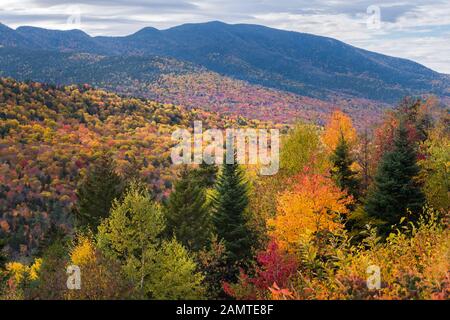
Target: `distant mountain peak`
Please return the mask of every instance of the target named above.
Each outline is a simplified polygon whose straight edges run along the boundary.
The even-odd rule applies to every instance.
[[[156,28],[152,27],[148,26],[149,27],[145,27],[139,30],[130,36],[134,36],[133,37],[145,35],[158,33],[160,31]]]
[[[54,34],[65,35],[80,36],[88,38],[90,38],[90,36],[85,32],[79,29],[59,30],[40,28],[42,27],[26,26],[21,26],[16,29],[17,32],[22,33],[28,33],[32,32],[33,33]]]
[[[14,30],[12,29],[6,25],[0,22],[0,30]]]

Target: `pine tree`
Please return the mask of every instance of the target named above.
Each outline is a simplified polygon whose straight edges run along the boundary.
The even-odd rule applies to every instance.
[[[210,188],[214,187],[216,181],[218,169],[216,165],[214,164],[207,164],[203,161],[198,168],[192,171],[193,176],[197,179],[200,185],[204,188]]]
[[[369,192],[365,207],[367,214],[371,217],[381,221],[380,229],[381,233],[386,235],[389,231],[390,226],[396,224],[407,214],[407,210],[411,211],[413,220],[420,213],[425,202],[425,198],[416,180],[419,170],[417,163],[417,155],[414,147],[408,140],[408,131],[403,120],[398,127],[394,141],[394,147],[392,151],[385,154],[382,159],[378,167],[373,186]]]
[[[358,198],[359,190],[359,182],[356,177],[356,173],[351,168],[351,166],[354,162],[350,154],[349,146],[343,135],[341,135],[338,144],[331,157],[332,167],[331,171],[331,175],[334,180],[336,184],[342,191],[346,191],[348,195],[353,196],[355,200]]]
[[[205,246],[210,238],[211,222],[204,188],[195,177],[193,171],[189,171],[187,167],[183,167],[178,180],[175,184],[173,192],[171,193],[165,210],[166,214],[167,231],[170,236],[174,235],[178,241],[188,248],[195,251],[199,250]]]
[[[86,227],[95,230],[104,218],[108,217],[112,204],[113,200],[119,198],[124,190],[123,182],[120,176],[115,173],[115,167],[111,155],[104,153],[97,159],[88,172],[77,191],[78,200],[75,211],[76,220],[78,227]]]
[[[252,237],[247,226],[246,211],[248,204],[248,187],[244,179],[244,175],[238,164],[234,160],[235,164],[223,164],[222,171],[215,186],[215,194],[212,198],[212,204],[214,213],[213,218],[214,227],[219,239],[224,242],[229,266],[232,268],[227,276],[231,279],[236,276],[237,272],[236,267],[244,264],[251,257],[251,247]]]
[[[66,235],[65,231],[59,226],[53,222],[52,221],[49,228],[45,233],[43,239],[40,241],[38,246],[37,253],[39,255],[43,255],[46,249],[54,243],[57,242],[62,242]]]

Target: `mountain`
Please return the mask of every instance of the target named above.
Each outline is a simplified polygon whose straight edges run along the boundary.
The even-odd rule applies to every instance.
[[[243,116],[247,118],[280,123],[289,123],[298,119],[323,124],[332,110],[338,106],[352,116],[356,126],[363,125],[376,118],[387,105],[382,103],[362,99],[337,97],[329,100],[322,100],[262,86],[235,79],[210,71],[203,67],[171,58],[154,56],[107,56],[85,53],[76,53],[39,50],[25,50],[18,48],[0,48],[0,76],[7,76],[20,80],[31,80],[62,85],[77,83],[87,84],[129,96],[146,98],[165,103],[181,105],[190,108],[198,108],[237,118]]]
[[[97,41],[84,32],[79,30],[73,30],[63,31],[42,29],[44,28],[28,27],[18,27],[16,31],[19,35],[29,40],[33,43],[39,43],[38,49],[54,50],[62,52],[84,52],[104,54],[107,53],[105,48],[97,43]]]
[[[219,22],[200,24],[188,24],[166,30],[158,31],[145,29],[125,38],[99,38],[100,42],[112,49],[122,53],[163,55],[192,62],[224,75],[266,86],[289,91],[299,94],[321,98],[326,98],[330,92],[390,102],[394,102],[405,95],[423,93],[433,93],[440,94],[449,88],[449,79],[444,76],[414,62],[403,59],[390,57],[356,48],[334,39],[302,33],[279,30],[257,25],[230,25]]]
[[[88,83],[94,86],[115,89],[122,85],[134,86],[137,82],[150,83],[166,73],[180,74],[191,73],[202,68],[170,58],[153,56],[108,56],[89,53],[63,52],[44,50],[25,50],[21,48],[0,48],[0,76],[7,76],[22,80],[31,80],[56,84]]]
[[[329,101],[335,97],[368,99],[393,104],[406,95],[434,94],[443,97],[450,97],[450,78],[409,60],[391,57],[357,48],[334,39],[302,33],[274,29],[262,26],[241,24],[231,25],[220,22],[210,22],[198,24],[187,24],[165,30],[145,28],[131,35],[123,37],[91,37],[79,30],[58,31],[29,27],[21,27],[16,30],[9,29],[8,32],[0,32],[0,42],[5,47],[23,48],[29,51],[44,50],[53,52],[58,63],[49,74],[48,80],[57,80],[59,76],[58,65],[63,64],[67,56],[56,57],[56,53],[62,54],[73,53],[84,53],[121,60],[125,71],[135,65],[137,57],[143,58],[153,56],[175,59],[229,77],[250,83],[293,93],[299,95]],[[81,64],[72,69],[74,82],[82,82],[83,78],[76,75],[88,73],[91,65]],[[26,61],[28,71],[32,74],[40,71],[39,64],[32,59]],[[116,66],[109,66],[95,71],[104,73],[103,78],[108,79]],[[23,60],[17,58],[15,64],[7,66],[16,69],[21,73]],[[35,80],[46,81],[46,77]],[[1,51],[1,55],[7,54],[7,51]],[[5,70],[5,66],[1,64],[1,70]],[[40,43],[34,47],[32,43]],[[6,71],[3,76],[9,75]]]
[[[0,47],[10,47],[31,48],[35,48],[40,47],[32,41],[26,38],[21,35],[16,31],[15,30],[10,28],[5,25],[0,23]]]

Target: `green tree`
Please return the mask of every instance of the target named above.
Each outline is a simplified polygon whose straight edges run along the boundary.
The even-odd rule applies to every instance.
[[[348,144],[342,134],[337,146],[330,158],[332,164],[331,175],[334,180],[336,184],[341,190],[345,191],[350,195],[357,199],[359,194],[359,182],[356,176],[356,172],[351,169],[351,165],[352,165],[354,161],[351,156]]]
[[[50,225],[49,229],[44,233],[44,237],[43,238],[39,243],[37,250],[37,254],[38,256],[43,255],[46,249],[54,243],[57,242],[63,241],[63,240],[66,236],[66,234],[64,230],[59,226],[53,222],[51,222]]]
[[[212,198],[213,216],[214,227],[219,239],[224,243],[226,250],[227,258],[229,266],[233,268],[244,264],[251,256],[251,250],[252,236],[247,224],[247,218],[246,211],[248,204],[248,186],[245,180],[243,172],[235,160],[233,164],[224,164],[216,185],[214,194]],[[233,269],[228,276],[232,279],[236,276],[237,269]]]
[[[203,298],[205,291],[202,284],[204,277],[201,273],[196,272],[197,266],[195,262],[184,247],[177,240],[173,239],[172,240],[163,242],[160,248],[157,252],[155,258],[157,262],[154,266],[152,276],[147,287],[152,294],[152,298],[160,300],[190,300]]]
[[[171,236],[174,235],[183,245],[192,250],[196,251],[201,249],[207,244],[210,237],[211,221],[205,191],[193,174],[187,167],[183,167],[178,180],[175,183],[173,192],[170,194],[166,208],[167,233]]]
[[[409,209],[413,219],[419,215],[425,202],[425,198],[417,181],[417,177],[419,173],[419,168],[417,164],[417,155],[414,146],[408,141],[408,131],[403,120],[397,129],[394,141],[394,147],[392,151],[385,154],[382,159],[379,165],[374,179],[374,183],[367,197],[365,207],[367,213],[369,217],[382,221],[380,228],[381,233],[387,234],[391,225],[398,223],[403,215],[404,217]]]
[[[137,184],[132,184],[126,193],[122,202],[115,200],[109,217],[99,226],[98,245],[105,254],[116,259],[121,262],[125,273],[133,282],[137,291],[141,293],[141,297],[157,299],[177,299],[183,296],[187,297],[200,295],[199,290],[200,275],[194,272],[193,262],[184,248],[179,244],[178,248],[172,243],[160,240],[165,227],[165,222],[160,206],[152,201],[146,189]],[[171,278],[165,276],[168,272],[170,268]]]
[[[215,184],[217,176],[218,171],[218,167],[214,164],[207,164],[204,162],[201,163],[197,169],[193,170],[192,173],[193,177],[197,180],[200,186],[204,188],[213,188]]]
[[[301,172],[305,166],[311,167],[315,170],[320,171],[327,167],[328,163],[326,154],[323,149],[322,144],[317,126],[301,123],[296,125],[294,129],[290,133],[283,142],[283,147],[280,156],[281,172],[291,176]]]
[[[425,153],[425,157],[419,162],[422,170],[421,175],[424,182],[424,192],[428,202],[433,208],[447,212],[450,210],[450,174],[449,170],[450,156],[450,130],[449,124],[444,122],[445,123],[439,123],[434,129],[430,131],[428,138],[422,145],[423,150]]]
[[[79,227],[87,227],[94,231],[104,218],[108,217],[112,204],[113,200],[119,198],[123,191],[124,186],[121,177],[115,171],[115,167],[110,155],[103,152],[88,171],[77,191],[78,201],[75,210],[76,222]]]

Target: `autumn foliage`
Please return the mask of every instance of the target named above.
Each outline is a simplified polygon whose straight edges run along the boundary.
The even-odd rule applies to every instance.
[[[376,127],[355,125],[347,110],[330,112],[329,106],[308,112],[301,122],[293,126],[273,125],[283,129],[279,175],[259,176],[249,165],[187,166],[180,170],[170,161],[171,133],[178,127],[190,128],[194,120],[203,121],[205,127],[261,127],[267,123],[222,114],[234,114],[224,106],[231,97],[238,106],[248,106],[247,115],[254,115],[256,105],[261,107],[263,119],[275,104],[280,119],[291,116],[279,113],[284,105],[275,103],[280,93],[226,81],[227,96],[216,98],[215,113],[142,99],[127,98],[85,85],[60,87],[38,83],[0,79],[0,299],[275,299],[450,299],[449,169],[450,137],[448,111],[434,99],[406,99],[379,119]],[[221,77],[204,73],[200,79],[166,76],[154,94],[167,100],[178,96],[176,90],[167,92],[163,85],[176,83],[186,91],[190,85],[213,94],[206,96],[192,94],[177,102],[192,106],[199,101],[210,102]],[[68,290],[66,268],[71,265],[80,266],[83,274],[82,288],[76,291]],[[369,288],[367,269],[375,265],[381,269],[380,289]],[[316,123],[326,115],[329,121]]]
[[[352,198],[349,197],[335,185],[331,179],[319,174],[311,174],[306,171],[292,178],[292,186],[279,196],[279,202],[278,211],[276,217],[268,221],[268,225],[273,229],[270,233],[278,242],[282,248],[291,251],[295,251],[299,243],[309,240],[316,233],[325,230],[334,231],[343,227],[339,219],[348,213],[347,205],[352,203]]]

